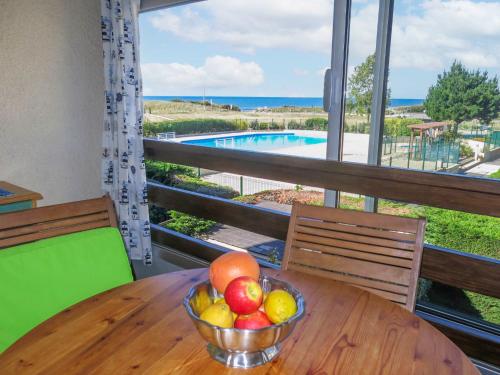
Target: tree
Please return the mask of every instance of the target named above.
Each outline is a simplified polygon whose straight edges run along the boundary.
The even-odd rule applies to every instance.
[[[371,111],[371,107],[373,95],[374,70],[375,64],[375,54],[370,54],[364,62],[354,68],[354,72],[349,79],[348,86],[349,95],[350,97],[348,101],[348,108],[352,109],[356,109],[357,112],[361,114],[366,114],[368,118],[368,122],[370,122]],[[390,90],[387,90],[386,101],[386,106],[389,104]]]
[[[460,62],[455,61],[452,65],[449,71],[444,71],[443,74],[438,75],[437,83],[429,89],[424,105],[428,116],[437,121],[451,121],[455,127],[455,132],[460,122],[477,119],[488,125],[492,120],[497,118],[500,112],[500,94],[497,77],[489,79],[486,71],[482,72],[478,70],[474,71],[469,71]]]

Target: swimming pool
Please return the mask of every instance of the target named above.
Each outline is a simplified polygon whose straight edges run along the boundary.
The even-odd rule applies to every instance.
[[[210,138],[184,141],[181,143],[216,148],[225,148],[252,151],[266,151],[317,144],[326,143],[326,138],[321,138],[295,135],[294,133],[281,133],[277,134],[259,133],[250,134]]]

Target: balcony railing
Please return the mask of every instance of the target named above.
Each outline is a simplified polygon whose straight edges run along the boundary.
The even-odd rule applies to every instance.
[[[425,172],[280,155],[223,149],[218,149],[145,139],[144,144],[146,159],[168,162],[249,176],[372,196],[404,202],[500,217],[500,181],[475,178],[466,178],[450,174]],[[149,201],[160,207],[179,211],[285,241],[288,228],[289,214],[217,197],[187,191],[154,183],[149,183]],[[423,278],[500,299],[500,261],[475,255],[425,244],[420,274]],[[500,366],[500,330],[495,328],[485,329],[470,324],[464,319],[460,319],[437,312],[426,306],[417,305],[417,313],[439,328],[471,356]],[[154,224],[152,230],[153,240],[197,257],[210,261],[225,252],[226,248],[181,234]],[[275,266],[262,262],[267,266]]]

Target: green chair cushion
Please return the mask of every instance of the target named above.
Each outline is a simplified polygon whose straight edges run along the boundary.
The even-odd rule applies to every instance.
[[[126,283],[133,282],[133,276],[120,233],[116,228],[107,227],[59,236],[0,250],[0,353],[22,336],[40,323],[68,307],[91,296]]]

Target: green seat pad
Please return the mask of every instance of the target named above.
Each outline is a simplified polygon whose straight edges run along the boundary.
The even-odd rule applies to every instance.
[[[120,233],[116,228],[106,227],[45,239],[0,250],[0,353],[15,341],[40,323],[68,307],[101,292],[133,281],[132,273]]]

